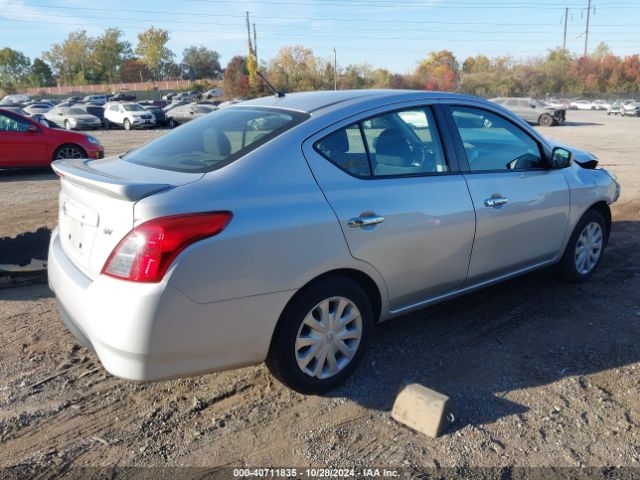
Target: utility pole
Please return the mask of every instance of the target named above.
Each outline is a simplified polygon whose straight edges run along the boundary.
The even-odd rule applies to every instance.
[[[338,77],[337,70],[337,54],[335,46],[333,47],[334,57],[334,90],[337,90],[337,75]]]
[[[592,0],[588,0],[587,14],[586,19],[585,43],[584,50],[584,56],[587,56],[588,50],[589,29],[590,23],[590,15],[592,8]],[[595,5],[593,8],[595,15]]]
[[[567,7],[565,8],[564,21],[564,29],[563,46],[563,50],[566,50],[567,30],[568,17],[569,13],[569,8]]]
[[[258,65],[258,57],[257,40],[256,27],[254,22],[253,24],[253,45],[254,53],[256,64],[257,67]]]

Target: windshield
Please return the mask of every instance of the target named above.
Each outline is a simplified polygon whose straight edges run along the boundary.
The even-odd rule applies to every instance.
[[[83,115],[87,113],[83,110],[79,108],[62,108],[62,112],[63,114],[72,115]]]
[[[232,108],[213,112],[189,123],[121,157],[132,163],[168,170],[183,172],[203,173],[221,168],[308,118],[306,114],[270,108]]]
[[[145,111],[144,108],[137,104],[122,104],[123,108],[128,111]]]

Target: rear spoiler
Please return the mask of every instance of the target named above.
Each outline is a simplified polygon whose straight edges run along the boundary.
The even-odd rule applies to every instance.
[[[81,187],[96,191],[113,198],[135,201],[154,193],[170,189],[175,187],[175,185],[154,183],[142,183],[122,178],[109,175],[91,168],[88,164],[91,160],[77,159],[54,160],[52,167],[55,173],[63,179]]]

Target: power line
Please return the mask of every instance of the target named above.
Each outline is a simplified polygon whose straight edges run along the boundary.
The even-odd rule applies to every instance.
[[[386,19],[375,19],[337,18],[301,17],[279,16],[267,16],[258,14],[253,17],[268,20],[290,20],[313,21],[344,22],[359,22],[389,24],[389,23],[410,24],[415,24],[470,25],[505,26],[549,26],[549,23],[517,23],[511,22],[507,23],[487,22],[457,22],[430,20]],[[240,14],[204,13],[193,13],[151,10],[112,9],[108,8],[72,7],[53,5],[37,5],[21,4],[23,5],[41,8],[64,9],[99,11],[157,14],[198,16],[230,18],[244,18],[244,15]],[[614,27],[637,27],[636,24],[608,24],[599,26]],[[24,15],[29,13],[18,12],[13,15]]]

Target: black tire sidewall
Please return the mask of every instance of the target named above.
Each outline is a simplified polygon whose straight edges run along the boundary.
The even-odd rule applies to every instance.
[[[369,299],[361,287],[349,278],[341,276],[331,276],[307,287],[287,306],[280,319],[274,333],[266,363],[273,375],[284,384],[294,390],[304,394],[322,394],[336,387],[347,379],[353,372],[361,361],[370,340],[373,328],[373,314]],[[363,332],[358,350],[349,364],[341,371],[332,377],[322,380],[309,376],[300,370],[295,357],[295,341],[301,323],[310,310],[325,299],[340,296],[347,298],[356,304],[361,314]]]
[[[561,260],[557,266],[557,270],[563,280],[573,283],[581,283],[587,281],[594,273],[598,267],[604,253],[608,233],[606,223],[602,215],[597,210],[588,210],[582,217],[574,229]],[[588,273],[583,274],[578,271],[575,264],[575,250],[579,236],[587,225],[594,222],[598,223],[602,229],[603,239],[602,249],[598,260],[592,269]]]

